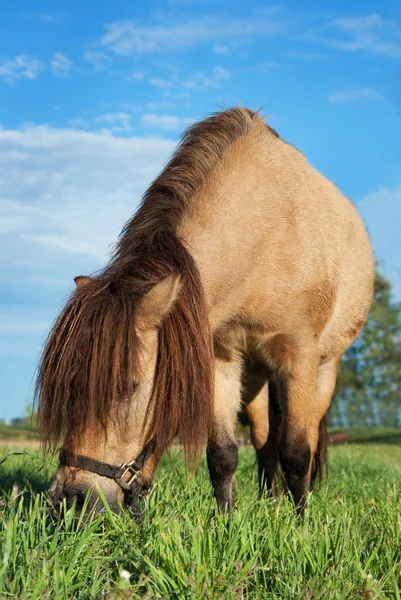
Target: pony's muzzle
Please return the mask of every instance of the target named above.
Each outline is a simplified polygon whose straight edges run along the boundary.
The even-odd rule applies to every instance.
[[[106,508],[106,502],[111,511],[116,514],[120,513],[123,500],[122,494],[119,487],[114,483],[102,477],[97,476],[65,467],[59,467],[55,478],[47,494],[50,505],[51,513],[61,515],[64,504],[68,510],[75,507],[76,516],[80,517],[84,509],[86,515],[105,512]]]

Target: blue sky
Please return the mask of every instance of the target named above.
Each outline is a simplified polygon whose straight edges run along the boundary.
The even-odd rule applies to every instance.
[[[392,281],[396,297],[401,299],[401,145],[401,7],[395,0],[267,3],[254,0],[168,0],[148,2],[42,1],[17,1],[0,4],[0,282],[0,353],[1,375],[0,417],[19,416],[31,398],[34,370],[46,332],[72,288],[73,276],[90,273],[104,265],[121,227],[135,209],[142,194],[175,147],[179,134],[188,124],[210,112],[237,104],[260,110],[280,135],[303,151],[310,161],[355,201],[367,225],[382,270]]]

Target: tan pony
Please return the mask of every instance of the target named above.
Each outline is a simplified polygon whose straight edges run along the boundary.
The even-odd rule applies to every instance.
[[[88,488],[101,489],[116,512],[122,504],[133,505],[135,497],[150,486],[159,458],[178,435],[191,460],[207,444],[207,460],[215,495],[222,511],[232,506],[232,481],[237,466],[236,421],[243,405],[249,418],[253,442],[258,456],[261,487],[272,488],[278,460],[300,513],[305,505],[305,496],[324,454],[324,442],[318,436],[333,395],[339,359],[359,333],[370,307],[374,269],[370,244],[363,225],[352,203],[328,180],[311,167],[303,155],[280,138],[255,112],[235,107],[197,123],[189,129],[168,165],[147,191],[140,208],[124,228],[110,264],[93,277],[77,277],[77,288],[50,331],[39,367],[37,387],[38,412],[45,443],[52,448],[63,442],[60,465],[50,493],[55,505],[64,498],[81,506]]]

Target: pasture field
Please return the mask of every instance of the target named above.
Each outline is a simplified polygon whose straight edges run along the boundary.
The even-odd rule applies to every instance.
[[[305,521],[299,524],[290,501],[283,498],[258,500],[255,461],[251,447],[241,448],[236,488],[236,505],[230,519],[216,515],[205,462],[201,464],[195,477],[185,475],[181,451],[175,449],[164,459],[150,496],[148,512],[142,525],[137,527],[128,514],[114,518],[108,511],[84,524],[76,524],[73,511],[66,512],[57,524],[47,515],[45,498],[40,493],[50,482],[54,469],[51,464],[44,464],[36,450],[28,449],[29,455],[11,457],[0,466],[0,598],[123,599],[139,598],[220,599],[322,599],[401,599],[401,446],[392,439],[379,439],[377,444],[355,444],[330,448],[330,472],[328,482],[312,493]],[[0,448],[0,457],[11,450]]]

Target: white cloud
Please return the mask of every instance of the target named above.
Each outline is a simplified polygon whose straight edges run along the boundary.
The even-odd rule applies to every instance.
[[[35,11],[25,10],[22,14],[25,19],[29,21],[38,21],[42,23],[49,24],[56,24],[61,22],[63,17],[63,12],[59,11],[55,13],[40,13]]]
[[[140,81],[144,79],[145,77],[144,73],[143,73],[139,71],[136,71],[134,72],[128,76],[128,79],[136,81]]]
[[[330,94],[328,99],[330,103],[335,104],[343,104],[358,103],[367,101],[380,99],[378,92],[371,88],[358,88],[354,89],[344,90],[339,90],[335,91]]]
[[[88,130],[89,126],[88,122],[84,119],[80,117],[75,117],[68,120],[68,122],[69,127],[70,127],[78,129],[84,129]]]
[[[214,52],[217,54],[224,56],[229,56],[231,51],[230,52],[230,48],[226,45],[216,45],[214,48]]]
[[[39,15],[39,20],[43,22],[44,23],[53,23],[51,24],[60,23],[61,21],[61,15],[60,13],[56,14],[44,13]]]
[[[331,25],[340,29],[351,32],[362,33],[373,30],[380,30],[384,24],[384,20],[380,14],[372,14],[367,16],[354,18],[342,18],[332,21]]]
[[[168,0],[168,4],[179,7],[189,6],[195,4],[199,5],[200,4],[214,4],[224,2],[224,0]]]
[[[193,123],[193,119],[185,118],[181,118],[176,116],[170,115],[162,115],[149,113],[143,115],[141,119],[142,125],[146,127],[157,128],[170,131],[178,131],[183,129],[192,123]]]
[[[151,85],[158,87],[162,89],[168,89],[174,87],[174,83],[168,80],[167,80],[160,78],[151,78],[150,81]]]
[[[168,100],[160,100],[162,101],[154,102],[148,102],[144,105],[144,109],[148,111],[170,110],[175,108],[173,103],[172,103]]]
[[[311,52],[292,52],[287,55],[291,59],[303,61],[308,62],[321,62],[326,60],[327,58],[328,57],[322,54]]]
[[[77,129],[91,131],[98,133],[110,135],[117,133],[126,132],[132,130],[130,119],[131,119],[130,115],[124,112],[119,112],[117,113],[109,113],[100,115],[91,119],[79,117],[75,117],[68,120],[68,126]],[[101,130],[97,125],[102,125]]]
[[[106,67],[111,61],[111,57],[106,53],[101,51],[95,50],[86,50],[82,56],[83,60],[91,65],[94,71],[100,71],[106,68]]]
[[[36,79],[40,71],[44,68],[44,64],[38,59],[29,55],[25,55],[21,54],[16,56],[12,59],[0,59],[0,78],[4,79],[8,83],[13,83],[19,79],[28,79],[32,80]]]
[[[68,77],[72,68],[72,61],[64,54],[60,52],[55,52],[50,64],[53,75],[57,77]]]
[[[366,195],[358,204],[358,208],[367,226],[374,250],[376,258],[380,262],[383,272],[394,283],[394,293],[399,301],[401,298],[401,267],[400,263],[401,231],[401,184],[394,189],[386,188],[382,188],[373,193]]]
[[[355,18],[346,18],[336,19],[317,29],[309,38],[312,41],[320,42],[327,46],[350,52],[366,52],[373,55],[387,56],[393,58],[401,58],[401,40],[399,24],[396,20],[386,19],[377,13]]]
[[[243,69],[243,72],[265,74],[270,73],[273,69],[277,68],[278,64],[277,62],[273,60],[268,60],[270,61],[265,61],[261,63],[256,64],[246,68],[247,69]]]
[[[120,105],[122,109],[127,110],[131,112],[145,112],[150,111],[150,112],[163,110],[164,111],[174,109],[175,105],[171,101],[166,99],[162,99],[162,100],[154,102],[150,101],[143,104],[123,103]],[[171,92],[167,91],[165,95],[171,95]],[[188,96],[185,94],[185,98]]]
[[[131,130],[132,128],[130,124],[130,116],[126,113],[120,112],[118,113],[110,113],[101,115],[95,118],[94,121],[96,123],[103,123],[107,124],[112,132],[127,131]]]
[[[164,53],[169,51],[186,49],[198,45],[212,42],[217,44],[222,40],[233,39],[237,42],[242,39],[252,39],[258,36],[269,36],[278,34],[287,30],[288,22],[274,14],[253,16],[243,19],[223,19],[216,17],[209,17],[186,21],[181,23],[159,23],[152,25],[145,25],[138,21],[132,20],[123,20],[110,23],[105,26],[106,32],[100,40],[102,46],[117,55],[124,55],[154,53]]]
[[[163,93],[166,97],[178,100],[188,100],[191,96],[192,95],[188,92],[182,91],[177,91],[179,92],[167,90]]]
[[[108,248],[115,241],[122,226],[134,210],[141,195],[174,148],[174,143],[161,139],[119,138],[83,131],[38,126],[22,130],[0,130],[0,210],[2,217],[0,224],[0,270],[15,273],[28,269],[30,274],[36,271],[47,276],[59,275],[65,264],[79,263],[100,267],[106,260]]]
[[[207,75],[203,73],[197,73],[189,79],[183,83],[183,86],[188,89],[192,89],[193,90],[203,88],[203,89],[220,88],[223,82],[229,80],[231,77],[231,72],[227,69],[223,67],[217,66],[213,68],[211,75]]]

